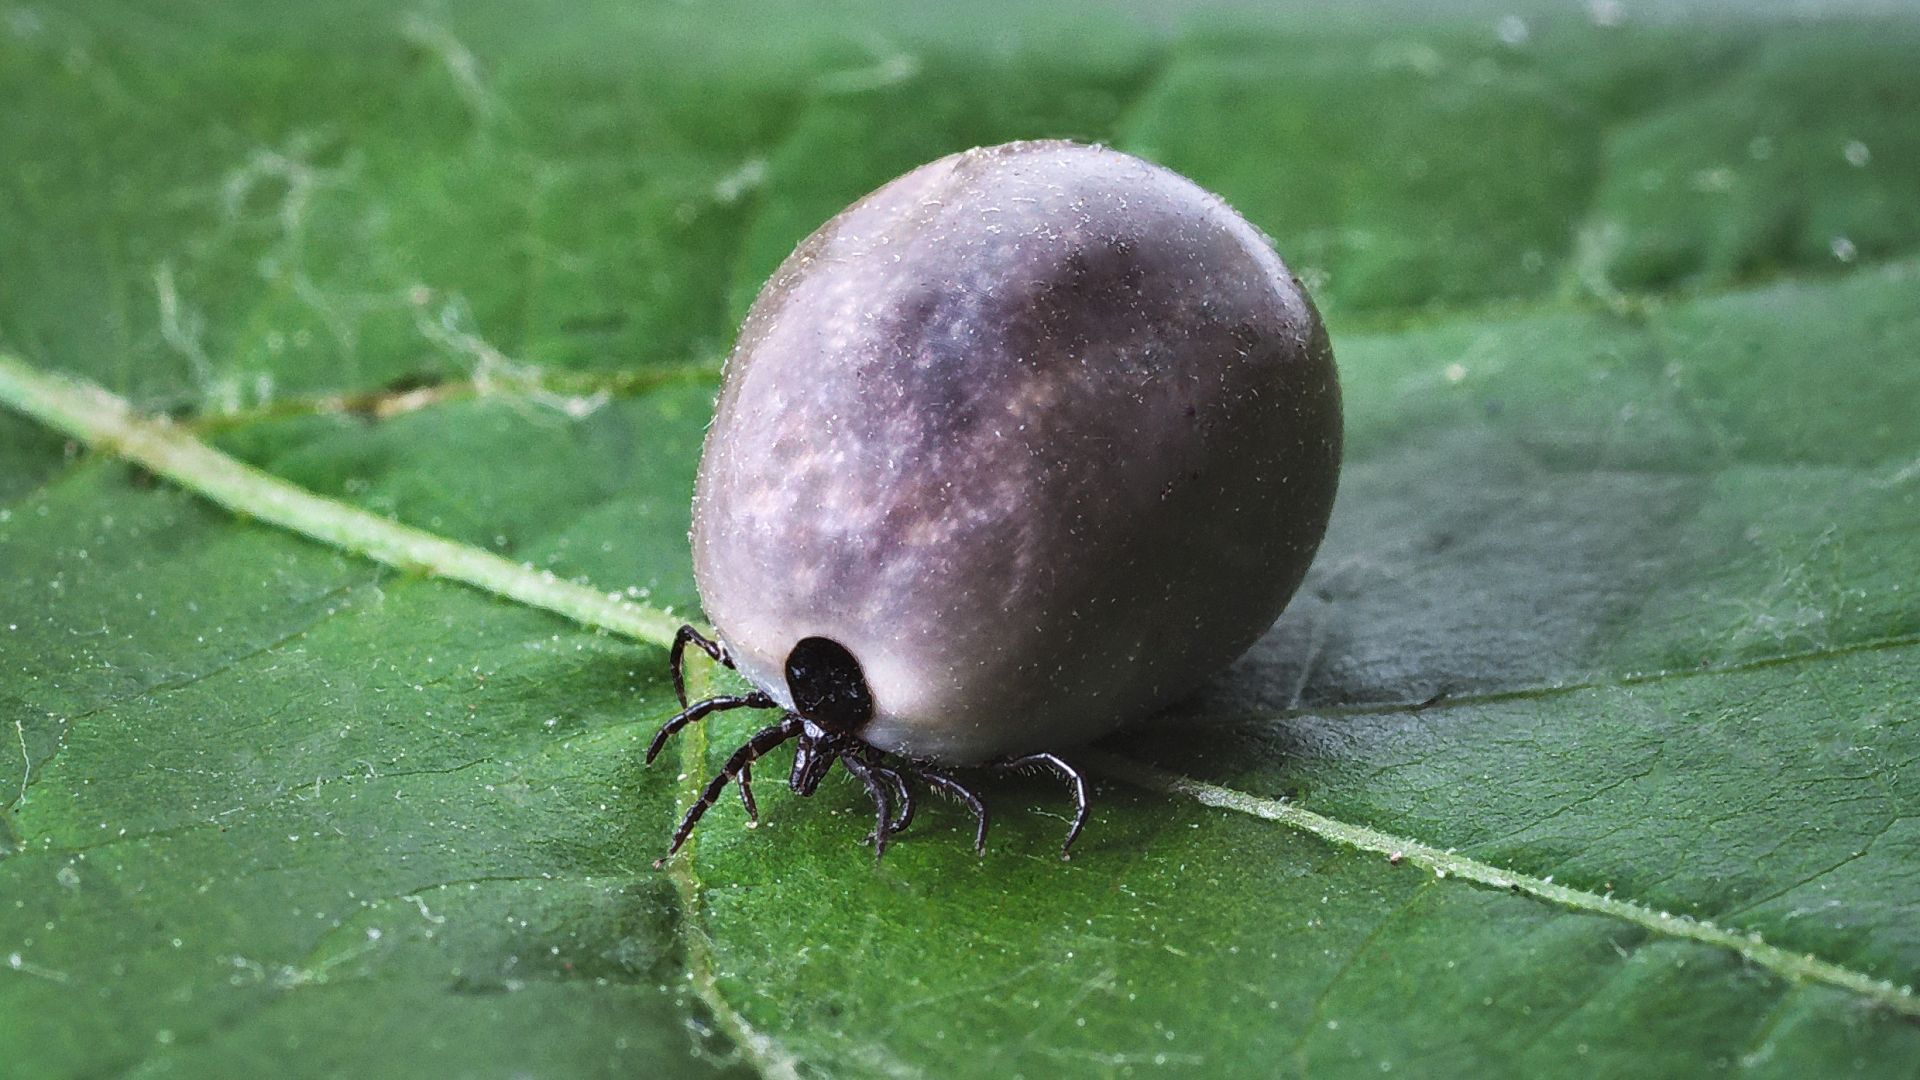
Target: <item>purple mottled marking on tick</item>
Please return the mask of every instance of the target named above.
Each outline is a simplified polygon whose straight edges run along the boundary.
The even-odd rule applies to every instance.
[[[1036,141],[971,151],[934,161],[888,184],[829,221],[789,256],[754,305],[730,360],[699,473],[692,537],[701,601],[738,669],[785,708],[794,706],[782,672],[802,638],[829,638],[859,660],[873,703],[859,738],[882,751],[958,766],[1061,748],[1091,739],[1180,696],[1231,662],[1272,623],[1299,584],[1327,524],[1340,461],[1341,415],[1333,356],[1316,311],[1264,237],[1219,199],[1174,173],[1115,150]]]

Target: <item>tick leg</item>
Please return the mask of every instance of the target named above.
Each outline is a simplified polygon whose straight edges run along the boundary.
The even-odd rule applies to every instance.
[[[646,763],[651,764],[664,746],[668,738],[686,726],[699,720],[714,712],[740,708],[765,708],[774,707],[776,703],[763,692],[756,691],[745,695],[731,695],[709,698],[688,706],[666,722],[652,740],[645,757]]]
[[[919,768],[914,771],[930,787],[944,791],[967,806],[977,819],[976,840],[976,855],[983,855],[989,819],[989,813],[983,801],[969,789],[950,776],[924,768]]]
[[[749,820],[755,824],[758,823],[757,809],[751,789],[752,776],[750,764],[741,768],[738,779],[737,788],[743,807]]]
[[[1061,850],[1063,860],[1070,859],[1070,849],[1089,819],[1090,809],[1085,781],[1082,775],[1064,760],[1052,753],[1037,753],[997,763],[994,768],[1004,771],[1031,769],[1044,769],[1065,780],[1071,788],[1076,805],[1076,816]]]
[[[688,706],[683,674],[683,656],[686,646],[690,643],[701,649],[716,662],[730,669],[734,668],[734,663],[723,644],[707,639],[692,624],[685,624],[678,631],[670,649],[669,662],[670,672],[677,697],[683,708]]]
[[[891,794],[888,789],[889,785],[883,782],[872,767],[852,756],[842,755],[838,760],[854,775],[862,781],[876,805],[877,817],[874,838],[876,862],[882,857],[890,834],[891,810]]]
[[[891,768],[876,766],[876,770],[895,787],[899,803],[899,812],[889,827],[889,833],[895,835],[906,829],[913,819],[915,806],[913,794],[903,774]]]
[[[687,812],[672,838],[667,856],[674,854],[684,843],[706,811],[718,801],[726,785],[751,766],[753,761],[802,732],[801,721],[790,714],[779,723],[763,729],[737,749]],[[658,867],[666,860],[664,856],[654,864]]]
[[[881,755],[870,748],[866,748],[859,752],[860,759],[882,778],[892,785],[898,798],[900,811],[888,828],[889,833],[896,835],[908,827],[914,817],[915,805],[913,793],[905,778],[905,771],[887,765]]]

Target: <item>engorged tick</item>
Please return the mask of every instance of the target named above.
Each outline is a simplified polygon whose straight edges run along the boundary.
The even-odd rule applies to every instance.
[[[1054,751],[1094,739],[1187,693],[1235,659],[1272,623],[1298,586],[1325,530],[1338,475],[1342,419],[1333,356],[1317,312],[1261,234],[1220,200],[1175,173],[1111,149],[1048,141],[1004,144],[945,157],[899,177],[826,222],[784,262],[754,303],[730,358],[698,473],[692,532],[696,580],[718,641],[683,626],[669,656],[682,707],[649,745],[650,763],[673,733],[721,709],[779,708],[783,715],[736,750],[679,823],[670,856],[733,780],[752,819],[751,765],[772,748],[795,742],[789,788],[809,796],[836,762],[862,783],[876,805],[876,854],[912,820],[914,780],[963,802],[976,816],[976,851],[984,851],[987,808],[950,770],[967,767],[1052,771],[1071,784],[1077,810],[1061,852],[1065,858],[1089,817],[1085,780]],[[688,644],[744,676],[756,690],[687,703],[681,665]]]

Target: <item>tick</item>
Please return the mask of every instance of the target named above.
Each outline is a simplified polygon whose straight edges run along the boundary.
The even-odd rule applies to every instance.
[[[913,819],[915,784],[954,797],[974,814],[976,851],[984,851],[989,811],[954,771],[974,767],[1052,772],[1071,786],[1076,811],[1060,853],[1066,858],[1089,818],[1086,780],[1059,754],[1175,701],[1229,664],[1269,627],[1297,588],[1322,537],[1335,495],[1341,444],[1341,403],[1331,348],[1316,309],[1261,234],[1217,197],[1171,171],[1112,149],[1045,140],[978,149],[931,161],[882,187],[820,226],[780,267],[755,301],[728,362],[698,471],[691,536],[697,588],[718,640],[684,626],[669,654],[681,708],[649,745],[649,763],[677,730],[725,709],[780,709],[780,717],[739,746],[685,814],[668,847],[676,852],[731,782],[753,820],[752,766],[777,745],[795,743],[789,789],[810,796],[836,763],[860,782],[874,802],[876,854]],[[681,662],[689,645],[744,676],[753,691],[687,702]]]

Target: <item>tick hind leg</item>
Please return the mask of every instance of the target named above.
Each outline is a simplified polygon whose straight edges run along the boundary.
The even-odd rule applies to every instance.
[[[1050,772],[1066,781],[1070,786],[1076,805],[1076,815],[1061,849],[1062,860],[1070,859],[1070,849],[1090,818],[1090,806],[1084,777],[1066,761],[1051,753],[1036,753],[995,763],[992,767],[999,771]]]
[[[976,834],[975,841],[976,855],[983,855],[989,820],[988,810],[983,801],[969,789],[952,777],[929,768],[919,767],[913,770],[930,788],[942,791],[967,806],[976,818]]]
[[[875,775],[890,785],[896,797],[898,811],[887,828],[889,837],[899,834],[907,828],[913,819],[915,811],[915,801],[913,792],[906,778],[907,774],[914,771],[909,767],[890,765],[885,757],[868,746],[857,752],[860,761],[871,769]],[[875,834],[871,834],[865,839],[869,843],[875,842]]]
[[[883,856],[887,842],[893,830],[892,802],[893,784],[881,776],[882,772],[893,772],[883,766],[872,766],[850,754],[843,754],[838,758],[844,767],[863,783],[875,804],[877,817],[875,829],[872,835],[875,848],[876,862]],[[894,774],[895,781],[900,779]]]
[[[977,855],[983,854],[989,817],[985,803],[968,788],[952,777],[925,764],[909,760],[899,760],[888,766],[877,753],[868,753],[862,760],[895,786],[902,802],[901,812],[888,829],[889,835],[896,835],[908,826],[913,816],[913,796],[906,777],[917,778],[931,789],[944,793],[967,806],[976,818],[975,846]]]
[[[736,667],[724,644],[706,638],[691,624],[681,625],[670,648],[669,663],[670,673],[677,697],[684,710],[688,705],[688,699],[685,691],[683,669],[684,652],[687,645],[692,644],[704,652],[714,661],[730,669]]]

